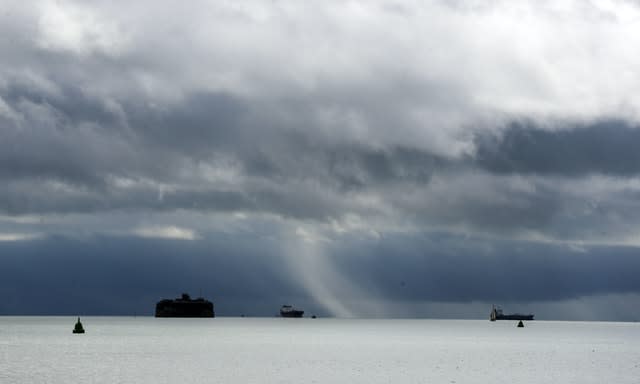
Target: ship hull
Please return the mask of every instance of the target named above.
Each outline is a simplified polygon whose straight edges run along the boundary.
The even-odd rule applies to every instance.
[[[282,312],[280,313],[281,317],[288,318],[299,318],[303,317],[304,311],[293,310],[295,311]]]
[[[531,315],[511,314],[509,315],[501,315],[495,316],[495,320],[534,320],[534,315],[530,314]]]
[[[191,300],[188,295],[184,295],[183,298],[174,300],[164,299],[157,303],[155,313],[155,317],[162,318],[211,318],[215,317],[213,303],[207,300],[199,299]]]

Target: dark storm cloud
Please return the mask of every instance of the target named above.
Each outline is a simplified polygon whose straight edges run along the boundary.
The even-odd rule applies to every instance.
[[[633,177],[639,160],[633,144],[640,138],[635,128],[621,120],[568,126],[564,130],[546,131],[534,125],[514,124],[499,134],[476,134],[474,156],[448,157],[417,146],[385,145],[351,140],[337,141],[323,134],[318,121],[297,113],[290,105],[255,102],[226,93],[197,92],[170,103],[155,106],[138,100],[116,100],[111,103],[77,88],[60,86],[55,94],[37,93],[24,84],[14,83],[2,94],[6,104],[25,117],[17,120],[5,119],[2,124],[5,140],[0,145],[0,178],[6,180],[0,190],[0,209],[7,214],[96,213],[122,210],[153,212],[173,211],[270,213],[286,218],[330,222],[352,214],[374,222],[407,222],[419,227],[438,228],[450,226],[486,233],[515,234],[530,231],[558,239],[578,239],[598,233],[632,233],[634,228],[599,215],[625,217],[632,222],[633,212],[637,212],[632,191],[612,191],[623,204],[609,204],[600,192],[574,191],[570,181],[592,175]],[[298,129],[308,123],[309,130]],[[365,202],[372,198],[380,203]]]
[[[214,240],[193,243],[189,242],[138,240],[127,238],[99,237],[83,241],[57,237],[25,243],[0,243],[2,257],[0,261],[0,289],[4,292],[0,310],[0,314],[84,314],[88,315],[125,314],[152,315],[156,301],[164,297],[174,297],[183,292],[189,292],[194,296],[201,294],[213,300],[219,315],[269,315],[276,313],[283,299],[302,301],[308,299],[305,292],[290,283],[279,264],[283,261],[268,243],[250,244],[219,236]]]
[[[114,118],[99,101],[84,95],[78,89],[68,88],[60,95],[47,95],[13,85],[5,92],[0,92],[8,106],[14,110],[19,117],[0,122],[4,140],[0,144],[0,177],[10,180],[30,179],[45,180],[55,180],[90,186],[103,185],[105,175],[118,170],[124,171],[123,164],[135,170],[136,165],[133,154],[122,135],[115,131]]]
[[[365,216],[373,210],[357,202],[362,195],[374,196],[398,217],[413,216],[418,224],[463,224],[473,227],[542,229],[550,223],[562,202],[567,200],[566,191],[532,180],[533,190],[519,190],[497,175],[635,175],[638,159],[632,143],[639,139],[631,124],[622,120],[578,126],[570,121],[559,130],[545,131],[533,124],[501,130],[491,127],[475,132],[459,126],[473,126],[477,114],[464,78],[449,78],[439,65],[413,57],[428,68],[423,70],[368,54],[350,56],[354,62],[330,61],[310,72],[293,60],[288,71],[274,71],[273,63],[283,68],[278,44],[274,40],[273,55],[263,51],[258,66],[244,61],[255,32],[262,36],[270,28],[282,28],[279,23],[263,25],[232,49],[215,39],[210,44],[222,51],[188,50],[179,42],[193,37],[187,28],[171,39],[124,28],[129,20],[90,27],[71,18],[70,35],[52,33],[29,41],[2,42],[9,56],[0,89],[0,98],[17,117],[1,114],[0,177],[7,182],[0,192],[0,210],[12,214],[92,212],[115,210],[188,210],[269,212],[286,217],[325,220],[351,213]],[[45,21],[65,14],[53,12],[40,19],[23,10],[16,14],[25,21],[3,26],[14,40],[20,23],[46,32]],[[113,12],[108,6],[88,7],[69,2],[46,9],[62,12],[67,7],[90,20],[101,12]],[[200,166],[233,171],[232,180],[220,181],[197,170]],[[223,26],[255,19],[250,8],[231,12],[244,17],[220,20]],[[206,86],[204,79],[216,78],[218,71],[235,80],[222,87]],[[429,185],[434,175],[452,186],[447,190]],[[398,14],[388,15],[383,5],[380,19],[392,23]],[[386,45],[416,50],[401,39]],[[458,181],[473,174],[474,186]],[[360,34],[351,37],[366,45]],[[121,188],[123,179],[134,187]],[[20,72],[21,62],[28,70]]]
[[[116,128],[119,121],[118,116],[105,105],[104,101],[75,85],[60,81],[56,83],[56,92],[48,94],[30,84],[23,79],[17,78],[12,80],[4,87],[3,98],[7,104],[18,107],[22,103],[27,103],[50,107],[54,113],[55,123],[61,128],[76,125],[80,123],[98,123],[103,127]]]
[[[474,162],[489,172],[523,174],[540,174],[578,177],[590,174],[599,174],[621,176],[634,176],[640,172],[640,152],[636,149],[640,139],[640,127],[618,120],[610,120],[581,125],[567,124],[559,130],[550,131],[528,124],[513,124],[498,137],[485,135],[476,139],[477,150]]]
[[[513,181],[510,176],[546,175],[579,177],[592,174],[632,176],[638,163],[633,145],[640,137],[636,130],[622,121],[604,122],[547,132],[533,125],[513,125],[500,135],[477,134],[475,155],[454,159],[418,147],[402,146],[379,147],[365,142],[337,142],[312,130],[306,132],[295,129],[299,123],[318,124],[283,105],[287,118],[269,113],[265,105],[223,93],[193,93],[174,103],[159,107],[136,101],[120,100],[121,108],[110,108],[101,98],[86,96],[77,88],[63,88],[55,95],[38,94],[14,84],[6,93],[5,102],[27,118],[23,121],[4,121],[3,127],[7,140],[2,143],[0,174],[6,181],[0,192],[3,212],[14,215],[40,213],[92,213],[116,210],[167,211],[184,209],[197,211],[273,213],[284,217],[325,221],[349,214],[375,217],[384,206],[368,207],[357,200],[363,193],[375,196],[390,209],[419,225],[434,226],[451,225],[484,231],[512,231],[533,230],[561,235],[562,207],[570,207],[577,196],[567,191],[564,180],[526,179]],[[202,167],[233,172],[230,180],[209,179]],[[586,221],[573,226],[579,228],[591,225]],[[134,185],[119,186],[122,179]],[[436,174],[437,184],[430,183]]]
[[[596,295],[640,292],[640,284],[636,277],[640,268],[637,247],[594,247],[573,251],[566,246],[528,242],[500,241],[443,234],[427,236],[394,236],[377,243],[359,243],[335,253],[333,260],[341,272],[361,285],[393,300],[408,299],[419,301],[463,302],[476,301],[497,302],[516,301],[523,302],[564,300]],[[344,257],[343,253],[348,253],[350,257]]]
[[[147,315],[152,313],[154,303],[162,297],[174,297],[185,290],[196,295],[200,293],[214,300],[219,315],[240,315],[272,316],[283,302],[293,302],[312,313],[328,315],[316,297],[310,296],[303,281],[293,278],[278,243],[265,237],[248,242],[242,234],[218,234],[198,242],[139,240],[129,238],[95,237],[89,239],[47,238],[31,242],[0,243],[0,288],[5,294],[0,306],[0,314],[132,314]],[[347,279],[356,290],[342,289],[336,293],[346,306],[354,304],[354,314],[386,316],[420,316],[419,303],[506,303],[552,302],[586,297],[627,294],[640,291],[640,286],[636,277],[640,264],[635,248],[615,247],[598,247],[577,251],[562,246],[510,241],[499,242],[445,234],[391,235],[377,241],[357,242],[350,241],[332,246],[330,253],[323,255],[342,278]],[[358,301],[373,297],[380,308],[357,312]],[[487,309],[483,307],[480,316],[484,317]],[[384,306],[395,302],[393,309]],[[316,269],[315,274],[321,276],[323,272]],[[546,319],[556,318],[551,312]]]
[[[337,201],[321,204],[322,198],[312,197],[313,205],[306,197],[317,195],[309,189],[312,183],[331,194],[354,189],[366,189],[381,184],[404,182],[422,184],[427,182],[433,170],[445,167],[449,161],[436,155],[412,148],[373,148],[365,143],[335,143],[321,137],[281,128],[288,125],[266,115],[263,108],[224,94],[202,93],[190,95],[177,104],[160,109],[137,102],[128,103],[120,110],[109,109],[104,100],[86,95],[78,88],[61,88],[60,92],[52,95],[41,94],[15,83],[5,91],[4,100],[9,106],[26,117],[22,121],[3,121],[4,140],[0,157],[0,176],[7,180],[2,192],[4,211],[13,214],[57,212],[92,212],[115,209],[154,209],[257,210],[297,217],[325,218],[342,209]],[[251,179],[248,183],[220,188],[196,176],[185,179],[183,170],[204,164],[216,167],[218,160],[238,167],[238,171]],[[179,185],[178,191],[167,191],[159,203],[157,186],[144,185],[120,191],[112,185],[116,178],[150,181],[157,184]],[[60,188],[56,183],[67,183],[72,188]]]
[[[134,104],[126,107],[128,122],[135,130],[142,144],[154,147],[161,151],[177,152],[181,155],[188,157],[207,160],[216,152],[226,149],[233,151],[236,145],[242,145],[244,141],[249,141],[253,138],[260,139],[259,129],[263,128],[258,125],[248,127],[242,121],[250,112],[249,107],[246,103],[228,94],[220,93],[196,93],[189,95],[177,105],[171,107],[167,110],[155,110],[151,107],[142,104]],[[256,136],[251,138],[250,131],[255,130]]]
[[[512,234],[522,229],[543,229],[550,225],[558,214],[558,209],[564,204],[565,193],[548,186],[544,182],[515,180],[474,171],[440,175],[434,184],[408,194],[392,194],[389,198],[393,205],[408,218],[427,225],[431,224],[444,223],[473,230]]]

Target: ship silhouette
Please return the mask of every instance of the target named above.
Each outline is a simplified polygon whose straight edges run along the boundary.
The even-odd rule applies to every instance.
[[[180,298],[172,299],[163,299],[156,304],[155,317],[182,317],[187,318],[191,317],[202,318],[211,318],[215,317],[214,308],[213,303],[203,298],[191,299],[188,293],[183,293]]]
[[[534,320],[534,314],[521,314],[517,313],[513,314],[504,314],[501,308],[494,305],[490,314],[490,321],[503,320]]]
[[[283,305],[280,310],[280,314],[282,317],[293,318],[300,318],[303,316],[304,312],[303,310],[296,309],[290,305]]]

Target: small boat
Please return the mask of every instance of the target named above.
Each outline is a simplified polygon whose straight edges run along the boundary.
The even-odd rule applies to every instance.
[[[517,314],[519,313],[511,314],[504,314],[501,308],[494,305],[490,314],[490,321],[503,320],[534,320],[534,314]]]
[[[304,311],[293,308],[291,305],[283,305],[280,310],[280,314],[282,317],[291,318],[299,318],[303,317]]]
[[[77,321],[74,327],[73,332],[75,334],[84,334],[85,332],[85,331],[79,317],[78,317]]]

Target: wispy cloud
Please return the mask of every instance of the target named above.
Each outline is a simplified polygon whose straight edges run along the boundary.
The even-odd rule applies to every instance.
[[[0,242],[26,241],[31,240],[33,240],[42,237],[42,235],[41,234],[29,233],[0,233]]]
[[[199,238],[198,234],[194,231],[190,229],[173,226],[153,226],[149,227],[140,227],[133,230],[133,234],[140,237],[151,238],[169,239],[186,240],[192,241]]]

